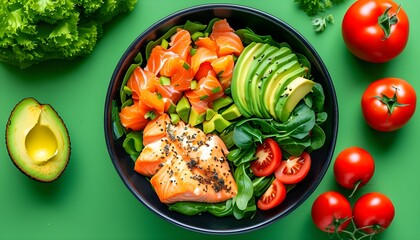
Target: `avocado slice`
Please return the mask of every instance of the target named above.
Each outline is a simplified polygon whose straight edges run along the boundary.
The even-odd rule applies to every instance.
[[[277,91],[277,90],[281,84],[281,82],[285,80],[285,76],[296,70],[301,68],[299,63],[296,59],[292,61],[285,64],[274,72],[269,79],[266,79],[266,83],[263,87],[261,91],[260,98],[265,109],[265,111],[269,112],[270,116],[274,117],[275,116],[274,112],[271,108],[272,101],[278,101],[272,98],[273,93]]]
[[[249,78],[249,69],[259,51],[265,44],[253,42],[246,46],[243,50],[236,63],[233,74],[231,84],[231,91],[233,100],[237,104],[238,108],[243,116],[247,117],[251,117],[252,115],[247,105],[246,94],[244,90],[245,85],[246,85]]]
[[[254,106],[255,101],[251,96],[251,92],[256,88],[257,83],[256,83],[259,78],[259,69],[265,67],[270,61],[268,60],[270,57],[278,48],[267,44],[263,44],[263,46],[255,52],[252,62],[248,69],[242,71],[248,71],[247,79],[244,85],[244,92],[247,105],[249,110],[253,116],[261,117],[257,109],[254,109],[258,106]]]
[[[259,63],[252,74],[248,86],[248,91],[247,95],[250,99],[250,108],[255,116],[262,118],[269,118],[270,116],[263,106],[262,102],[260,101],[260,97],[262,86],[263,81],[270,77],[273,71],[285,64],[285,60],[280,60],[284,57],[291,54],[291,50],[287,47],[283,47],[279,48],[274,46],[269,46],[266,50],[264,54],[258,59]]]
[[[302,99],[310,92],[315,84],[314,82],[308,79],[302,77],[298,77],[288,84],[286,89],[281,96],[278,101],[275,108],[276,116],[281,122],[285,122],[288,119],[290,114],[299,102]]]
[[[66,127],[63,121],[51,105],[47,104],[41,104],[33,98],[25,98],[16,105],[12,111],[8,120],[6,128],[6,143],[9,156],[17,168],[26,175],[31,178],[43,182],[50,182],[56,180],[64,171],[69,161],[71,150],[71,145],[69,135]]]
[[[298,77],[302,77],[303,76],[307,73],[307,69],[304,67],[300,67],[287,74],[280,79],[273,90],[272,92],[271,90],[270,97],[268,102],[269,110],[270,114],[278,120],[275,108],[276,104],[287,89],[288,84],[294,80]]]

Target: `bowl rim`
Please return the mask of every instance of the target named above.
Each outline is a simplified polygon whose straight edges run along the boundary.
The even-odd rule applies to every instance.
[[[155,214],[169,222],[186,229],[201,233],[225,235],[244,233],[256,230],[269,225],[286,216],[292,212],[310,197],[319,185],[326,173],[331,163],[335,148],[337,139],[339,118],[338,109],[338,103],[336,93],[332,79],[324,62],[318,53],[309,41],[298,31],[282,19],[264,11],[251,7],[237,4],[217,3],[197,5],[181,9],[170,14],[151,25],[138,35],[127,48],[121,56],[114,70],[110,80],[105,100],[104,123],[105,138],[108,152],[113,165],[124,184],[135,197],[138,200],[147,208]],[[112,129],[109,127],[112,122],[112,94],[114,90],[117,77],[130,53],[141,40],[153,31],[170,20],[188,14],[210,9],[218,9],[245,12],[271,21],[276,23],[295,35],[314,57],[319,65],[321,71],[325,76],[325,80],[331,94],[332,106],[330,105],[333,116],[328,116],[334,119],[332,130],[331,148],[328,152],[327,156],[327,160],[312,187],[293,204],[283,212],[259,223],[251,226],[228,229],[208,229],[194,226],[182,222],[165,215],[143,200],[132,188],[128,183],[129,179],[122,173],[122,169],[117,163],[117,157],[112,150],[111,146],[115,140],[113,138]]]

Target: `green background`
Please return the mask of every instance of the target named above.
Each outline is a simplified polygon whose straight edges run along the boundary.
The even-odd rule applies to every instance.
[[[296,210],[284,218],[262,229],[243,234],[226,236],[207,235],[186,230],[165,221],[151,212],[138,202],[121,181],[110,160],[104,139],[103,122],[105,96],[113,70],[125,50],[138,35],[153,23],[173,12],[202,3],[217,3],[221,1],[185,0],[181,1],[165,0],[139,0],[134,11],[129,14],[117,17],[114,21],[106,26],[105,33],[90,56],[70,62],[51,62],[24,70],[3,64],[0,65],[0,132],[4,133],[7,120],[12,109],[24,97],[34,97],[42,103],[50,103],[65,121],[71,137],[72,151],[70,162],[63,175],[55,182],[48,184],[39,183],[28,178],[20,172],[9,159],[4,141],[0,141],[0,239],[241,239],[328,239],[328,235],[316,229],[311,220],[310,213],[312,203],[320,193],[330,190],[337,190],[348,194],[335,183],[331,166],[315,193]],[[418,58],[420,51],[417,44],[420,40],[420,17],[416,11],[420,9],[420,1],[400,0],[410,19],[410,36],[408,44],[403,53],[392,61],[382,64],[370,64],[357,59],[348,52],[341,37],[341,21],[345,12],[353,1],[348,0],[329,11],[334,15],[335,23],[322,34],[315,34],[311,25],[311,19],[290,0],[284,1],[273,0],[267,1],[244,0],[222,2],[246,5],[267,12],[287,22],[303,34],[316,48],[329,70],[336,89],[339,105],[339,132],[334,157],[343,149],[352,146],[360,146],[372,153],[376,163],[376,172],[370,183],[359,191],[356,197],[368,192],[377,191],[384,193],[395,203],[396,215],[390,228],[380,235],[379,239],[410,239],[416,235],[420,205],[416,203],[420,193],[419,159],[416,154],[417,137],[420,133],[419,114],[415,114],[409,123],[397,132],[381,133],[370,129],[364,122],[360,107],[360,99],[364,90],[370,82],[383,77],[399,77],[407,80],[420,92],[420,83],[418,79]]]

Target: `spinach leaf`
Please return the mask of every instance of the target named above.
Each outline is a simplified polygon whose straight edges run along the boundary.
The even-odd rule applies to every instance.
[[[123,125],[121,123],[119,115],[119,108],[115,100],[113,100],[112,103],[112,107],[111,114],[113,130],[113,135],[115,139],[119,139],[121,137],[125,134],[125,129]]]
[[[133,160],[136,160],[140,154],[144,146],[143,145],[143,140],[142,142],[143,137],[142,132],[137,131],[133,131],[129,133],[128,133],[125,139],[124,140],[122,145],[125,150],[130,156]]]
[[[300,102],[295,108],[292,113],[288,120],[283,124],[277,122],[277,128],[282,129],[286,132],[288,136],[298,139],[302,139],[308,136],[310,131],[311,131],[315,124],[315,112],[302,102]]]
[[[172,204],[169,205],[169,210],[178,212],[185,215],[191,216],[200,214],[204,212],[208,212],[216,216],[221,217],[233,215],[233,206],[232,199],[230,199],[225,202],[217,203],[192,202],[179,202]]]
[[[300,156],[306,148],[308,148],[311,144],[311,140],[309,136],[306,137],[302,139],[286,138],[275,138],[275,139],[279,144],[282,150],[282,152],[285,157],[294,156]]]
[[[250,164],[242,164],[234,170],[234,178],[235,178],[238,189],[237,195],[234,197],[234,201],[236,206],[239,210],[244,210],[247,208],[249,200],[253,199],[253,184],[251,180],[247,174],[246,169],[250,168],[245,166]]]
[[[231,150],[227,156],[227,159],[231,162],[237,167],[245,163],[250,162],[256,159],[255,153],[256,151],[256,146],[254,145],[247,149],[239,149],[239,148]]]
[[[255,33],[249,28],[245,28],[243,29],[239,29],[234,32],[241,38],[242,42],[246,45],[248,45],[253,42],[261,43],[265,43],[271,45],[271,46],[275,46],[279,48],[286,46],[289,48],[291,47],[286,43],[282,42],[280,43],[273,39],[271,35],[259,35]]]
[[[121,103],[122,103],[126,102],[128,95],[127,91],[126,90],[126,85],[129,79],[134,71],[140,64],[131,64],[127,70],[124,76],[122,84],[120,90],[120,99]]]
[[[210,34],[212,31],[212,29],[214,25],[214,23],[218,21],[218,20],[222,20],[219,18],[212,18],[214,19],[210,20],[209,24],[207,26],[204,30],[205,35],[206,34]]]
[[[242,149],[246,149],[251,147],[254,142],[258,142],[262,143],[263,139],[262,138],[262,133],[256,128],[251,127],[248,123],[243,123],[245,124],[236,125],[234,131],[233,136],[233,140],[236,146]]]
[[[308,150],[309,152],[320,148],[324,145],[326,137],[325,133],[322,128],[317,125],[315,125],[312,131],[311,138],[311,144]]]
[[[190,32],[191,35],[196,32],[205,30],[207,26],[208,25],[200,24],[202,23],[193,22],[189,20],[187,20],[183,28],[184,29]]]
[[[316,124],[320,125],[320,124],[324,123],[327,119],[328,115],[326,112],[319,112],[321,113],[317,113],[316,116]]]
[[[313,106],[315,111],[318,112],[322,112],[324,109],[325,96],[324,93],[322,86],[320,83],[315,83],[315,84],[312,89],[311,95],[313,99],[314,106]]]
[[[233,206],[233,214],[236,219],[252,218],[255,214],[257,210],[256,202],[254,197],[252,197],[245,208],[243,209],[239,209],[237,205],[237,204],[234,203]]]
[[[270,177],[262,177],[256,178],[251,182],[253,182],[253,186],[254,196],[259,197],[263,195],[274,180],[274,176]]]

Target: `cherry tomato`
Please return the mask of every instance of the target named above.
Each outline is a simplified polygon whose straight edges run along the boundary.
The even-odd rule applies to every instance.
[[[369,126],[377,130],[386,132],[398,130],[406,124],[410,120],[414,113],[416,108],[416,93],[413,87],[405,80],[398,78],[385,78],[374,81],[370,84],[362,95],[361,102],[361,106],[364,118]]]
[[[389,61],[399,55],[404,49],[407,43],[409,35],[409,20],[403,8],[397,3],[392,0],[360,0],[355,2],[349,8],[345,14],[342,23],[342,33],[344,41],[347,47],[354,55],[363,60],[376,63]]]
[[[328,191],[318,196],[314,202],[312,206],[311,216],[314,223],[319,229],[323,231],[332,233],[341,231],[345,229],[348,225],[352,216],[352,211],[351,206],[349,202],[346,197],[339,193],[334,191]]]
[[[257,207],[262,210],[268,210],[277,206],[285,199],[286,195],[286,189],[284,185],[279,181],[276,178],[266,191],[260,198],[257,203]]]
[[[276,169],[280,166],[282,155],[281,150],[277,142],[270,138],[266,138],[263,143],[258,146],[256,152],[256,156],[259,158],[252,162],[250,168],[255,176],[260,177],[264,176],[268,176],[274,173]]]
[[[206,76],[211,75],[214,77],[217,77],[217,75],[215,71],[213,69],[210,62],[205,62],[201,64],[195,75],[195,79],[199,80],[204,77],[208,77]]]
[[[359,147],[350,147],[340,152],[336,159],[334,163],[334,175],[337,182],[343,187],[349,189],[359,188],[367,183],[372,177],[374,173],[375,167],[374,160],[370,153],[363,149]]]
[[[293,184],[297,183],[301,181],[305,178],[309,171],[311,164],[311,158],[309,154],[305,152],[300,156],[298,157],[290,157],[289,159],[281,161],[280,167],[275,171],[275,177],[285,184]]]
[[[388,228],[392,221],[395,215],[395,210],[394,206],[392,202],[388,197],[381,193],[376,192],[372,192],[364,195],[359,198],[354,205],[353,210],[354,221],[357,227],[368,233],[380,232]]]

